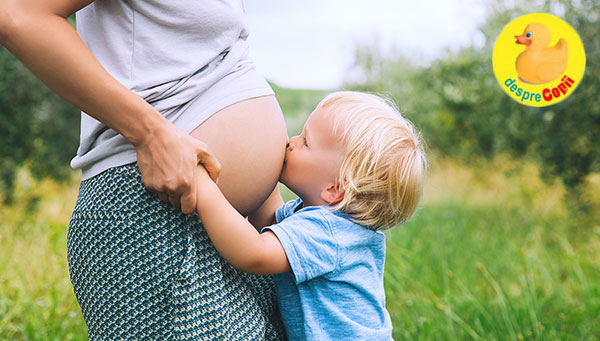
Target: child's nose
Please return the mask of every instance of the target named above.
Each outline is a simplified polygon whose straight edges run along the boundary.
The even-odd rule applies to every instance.
[[[296,143],[297,137],[297,136],[290,138],[287,144],[287,149],[291,151],[292,150],[294,149]]]

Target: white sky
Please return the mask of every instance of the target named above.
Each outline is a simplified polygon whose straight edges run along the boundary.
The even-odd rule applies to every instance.
[[[281,86],[295,88],[313,88],[330,89],[340,87],[344,78],[344,74],[352,65],[355,46],[377,42],[384,49],[395,48],[415,61],[426,62],[440,56],[447,48],[454,49],[483,41],[476,28],[485,18],[485,1],[465,0],[406,1],[402,0],[304,0],[300,1],[276,0],[245,0],[244,4],[246,11],[246,19],[250,29],[250,53],[261,73],[269,80]]]

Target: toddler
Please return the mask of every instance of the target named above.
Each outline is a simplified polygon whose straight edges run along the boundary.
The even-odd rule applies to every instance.
[[[403,118],[389,102],[374,95],[356,92],[345,91],[329,94],[309,117],[301,134],[289,139],[280,181],[300,197],[284,204],[277,189],[248,221],[230,205],[204,170],[199,167],[198,202],[197,210],[210,237],[218,251],[236,268],[249,273],[272,274],[277,288],[280,310],[290,340],[342,339],[391,340],[392,325],[385,304],[383,277],[385,253],[385,236],[381,231],[406,222],[415,211],[421,196],[427,164],[424,151],[418,135],[410,122]],[[260,229],[259,233],[250,222]]]

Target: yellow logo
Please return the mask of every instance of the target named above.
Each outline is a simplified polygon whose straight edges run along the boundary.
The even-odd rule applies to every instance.
[[[515,19],[503,29],[495,44],[492,61],[495,75],[500,85],[509,96],[518,102],[530,106],[541,107],[551,105],[562,101],[574,91],[582,79],[585,68],[585,52],[581,41],[578,35],[572,27],[562,20],[554,15],[542,13],[533,13]]]

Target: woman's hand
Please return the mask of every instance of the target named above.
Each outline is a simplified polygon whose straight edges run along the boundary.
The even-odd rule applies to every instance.
[[[195,210],[197,197],[196,195],[198,179],[195,175],[198,164],[202,164],[208,172],[212,180],[216,182],[221,169],[221,165],[214,155],[209,151],[206,144],[170,124],[161,127],[153,134],[148,135],[139,143],[135,144],[139,168],[142,174],[142,181],[149,190],[156,193],[162,201],[169,202],[176,207],[180,207],[183,213],[188,214]]]

